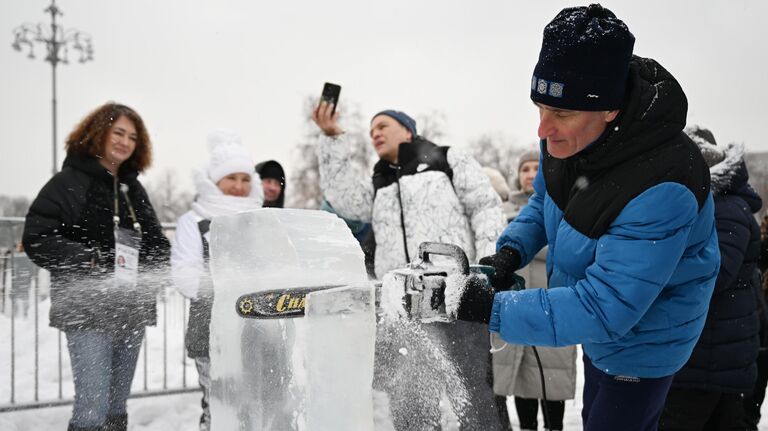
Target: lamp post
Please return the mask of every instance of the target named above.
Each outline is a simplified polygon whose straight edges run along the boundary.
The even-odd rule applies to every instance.
[[[57,173],[57,157],[56,153],[57,133],[56,67],[59,63],[68,64],[68,58],[69,50],[72,49],[79,52],[79,62],[84,63],[93,59],[93,52],[90,36],[75,29],[65,29],[56,22],[57,16],[62,16],[63,12],[55,5],[55,0],[51,0],[50,6],[43,11],[51,16],[50,27],[43,23],[33,24],[24,24],[14,29],[14,41],[11,46],[17,51],[21,51],[25,46],[28,51],[27,58],[35,59],[34,50],[35,44],[44,44],[47,54],[44,60],[50,63],[52,68],[52,124],[53,146],[53,175]]]

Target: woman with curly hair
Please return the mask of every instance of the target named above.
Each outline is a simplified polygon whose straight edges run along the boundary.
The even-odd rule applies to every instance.
[[[151,141],[141,117],[130,107],[107,102],[82,119],[66,140],[67,155],[61,172],[52,177],[39,193],[27,214],[23,238],[24,246],[32,261],[51,272],[51,294],[50,325],[65,332],[71,362],[75,393],[73,411],[68,430],[127,430],[126,404],[146,326],[156,324],[156,293],[169,259],[170,247],[146,192],[137,178],[151,163]]]

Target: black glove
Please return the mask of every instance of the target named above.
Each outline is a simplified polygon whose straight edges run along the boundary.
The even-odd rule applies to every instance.
[[[481,279],[475,276],[471,276],[466,279],[467,285],[463,291],[458,307],[456,318],[460,320],[489,324],[495,293],[493,289],[489,286]]]
[[[493,267],[495,271],[492,282],[495,291],[501,291],[510,290],[516,279],[514,273],[520,267],[521,259],[519,252],[511,247],[504,246],[495,254],[481,258],[479,264]]]

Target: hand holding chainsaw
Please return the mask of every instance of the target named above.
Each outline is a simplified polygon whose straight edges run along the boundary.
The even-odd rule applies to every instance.
[[[513,273],[519,266],[521,260],[518,251],[504,246],[498,253],[480,259],[479,264],[493,267],[495,271],[492,281],[492,287],[469,280],[461,295],[457,313],[457,319],[488,324],[495,320],[492,318],[495,292],[510,290],[520,278]]]
[[[514,272],[520,268],[521,258],[518,251],[512,248],[506,246],[501,248],[498,252],[492,255],[484,257],[479,260],[479,264],[493,267],[495,272],[492,282],[495,291],[501,291],[510,290],[515,281]]]

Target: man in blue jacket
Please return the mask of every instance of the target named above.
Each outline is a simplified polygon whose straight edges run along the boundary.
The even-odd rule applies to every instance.
[[[549,288],[499,292],[492,296],[480,290],[468,290],[462,294],[458,312],[459,319],[489,321],[489,328],[509,343],[548,346],[583,345],[585,377],[582,418],[585,430],[655,430],[673,374],[685,364],[703,328],[720,261],[714,222],[714,207],[708,169],[697,146],[684,134],[688,101],[675,78],[654,60],[633,56],[634,35],[612,12],[598,5],[564,9],[546,26],[540,56],[531,81],[531,97],[540,114],[541,166],[534,182],[535,194],[498,240],[497,253],[479,261],[496,268],[495,290],[509,287],[513,271],[526,265],[543,246],[548,245],[547,270]]]

